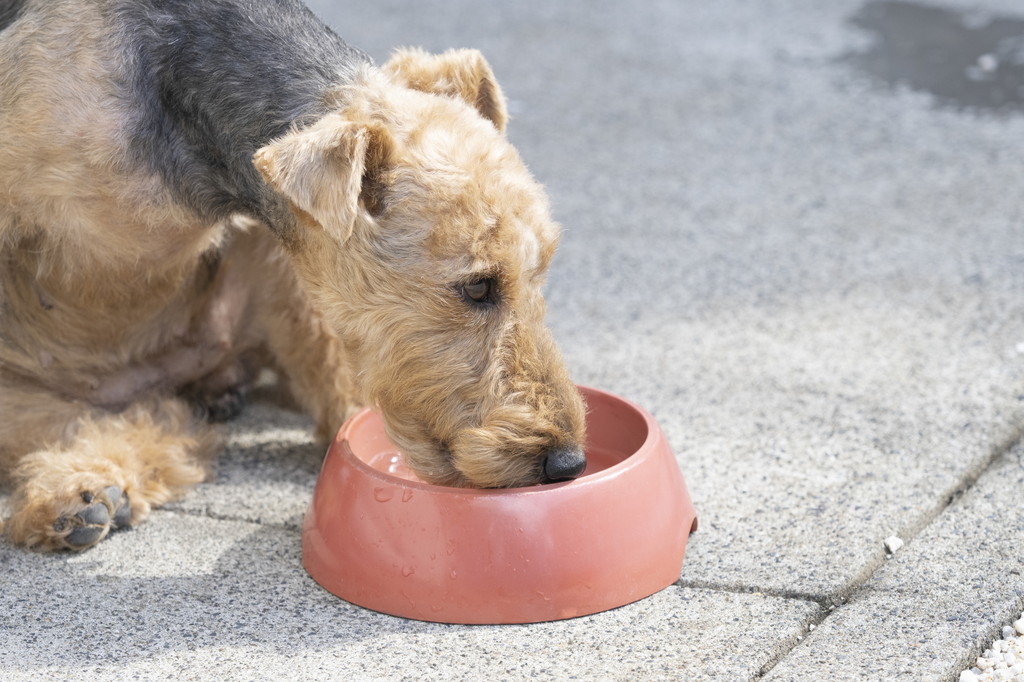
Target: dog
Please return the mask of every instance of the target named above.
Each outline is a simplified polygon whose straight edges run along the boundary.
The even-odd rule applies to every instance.
[[[381,66],[342,40],[297,0],[5,0],[0,6],[0,442],[0,475],[12,491],[4,535],[15,544],[42,550],[90,548],[114,530],[139,524],[153,507],[180,497],[209,475],[211,459],[221,444],[217,423],[238,413],[247,388],[265,367],[277,370],[324,440],[361,404],[376,405],[409,467],[425,481],[447,486],[509,487],[572,479],[584,470],[585,407],[544,324],[542,285],[560,234],[543,191],[505,136],[507,106],[490,67],[478,51],[456,50],[437,55],[402,48]]]

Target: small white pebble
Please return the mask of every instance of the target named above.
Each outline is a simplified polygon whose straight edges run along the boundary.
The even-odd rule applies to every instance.
[[[1024,342],[1020,342],[1015,345],[1015,349],[1018,354],[1024,354]]]
[[[976,61],[978,68],[985,72],[991,72],[996,70],[999,65],[999,61],[997,57],[989,52],[978,57],[977,62]]]
[[[1001,628],[1001,639],[994,641],[977,659],[973,667],[960,673],[960,682],[993,682],[997,681],[1024,682],[1024,631],[1024,613],[1010,625]],[[1024,342],[1018,345],[1018,350],[1024,353]]]
[[[815,624],[809,624],[808,629],[809,631],[813,631],[816,627]]]
[[[884,541],[885,549],[891,554],[895,554],[904,544],[903,540],[896,536],[891,536]]]

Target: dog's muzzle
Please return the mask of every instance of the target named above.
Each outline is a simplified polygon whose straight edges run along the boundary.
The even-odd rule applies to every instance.
[[[574,479],[580,476],[586,467],[586,457],[581,448],[567,448],[554,451],[545,458],[544,471],[548,483]]]

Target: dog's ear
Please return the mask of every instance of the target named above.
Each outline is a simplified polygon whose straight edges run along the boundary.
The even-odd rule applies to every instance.
[[[268,183],[288,199],[291,205],[314,220],[341,244],[351,236],[361,203],[373,216],[380,212],[382,205],[379,177],[391,154],[392,144],[390,133],[380,125],[351,122],[339,114],[329,114],[307,128],[293,131],[261,148],[254,154],[253,163]]]
[[[396,80],[412,89],[452,97],[459,97],[477,109],[482,116],[492,122],[499,132],[505,132],[507,117],[505,100],[502,92],[487,61],[479,51],[470,49],[451,50],[439,55],[432,55],[420,49],[402,49],[396,51],[382,68]]]

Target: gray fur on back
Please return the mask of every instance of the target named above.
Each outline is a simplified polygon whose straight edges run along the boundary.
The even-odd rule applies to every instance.
[[[0,0],[0,31],[6,28],[18,18],[24,7],[26,0]]]
[[[158,172],[177,199],[206,219],[217,220],[239,211],[262,219],[275,228],[284,215],[280,199],[270,192],[251,163],[252,154],[267,141],[284,133],[294,121],[311,120],[327,112],[323,94],[351,78],[356,66],[371,62],[368,56],[347,44],[297,0],[110,0],[107,5],[125,65],[123,88],[131,114],[129,125],[131,161]]]

